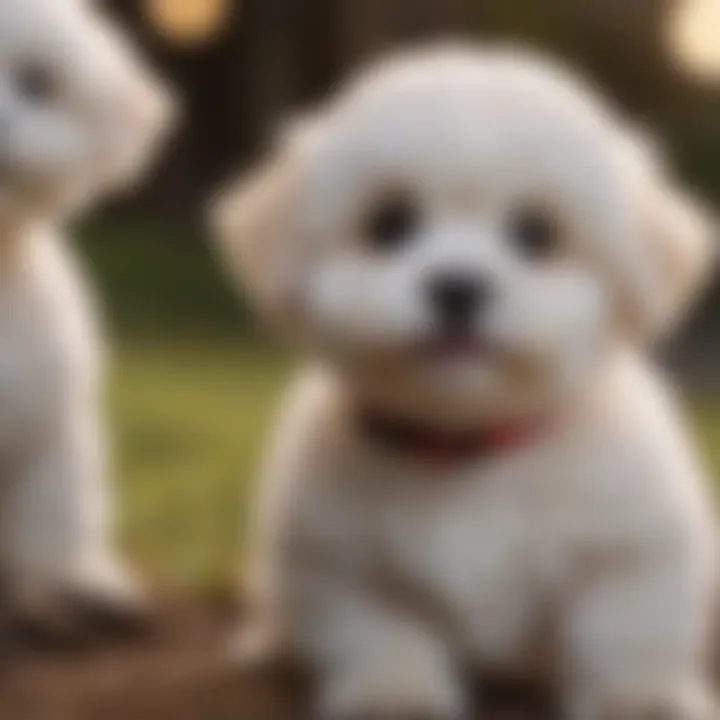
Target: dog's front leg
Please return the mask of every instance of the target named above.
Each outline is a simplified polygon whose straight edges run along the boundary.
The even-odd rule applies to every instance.
[[[141,596],[134,582],[111,548],[110,508],[104,468],[104,450],[100,429],[91,411],[77,407],[57,422],[13,467],[3,499],[2,516],[0,520],[0,549],[9,592],[14,596],[9,603],[22,618],[21,625],[30,625],[33,636],[60,631],[69,637],[88,632],[124,632],[134,628],[143,615]]]
[[[318,581],[305,578],[313,584],[309,605],[312,609],[303,628],[306,646],[318,662],[320,678],[319,715],[330,720],[456,720],[466,716],[466,699],[449,650],[430,630],[400,608],[387,605],[369,589],[343,579],[324,577]]]
[[[614,568],[611,563],[588,582],[574,598],[566,618],[568,720],[647,720],[652,717],[673,720],[716,720],[718,716],[704,671],[705,649],[710,635],[709,610],[710,570],[700,559],[702,555],[671,553],[664,557],[661,550],[639,562],[617,558]]]

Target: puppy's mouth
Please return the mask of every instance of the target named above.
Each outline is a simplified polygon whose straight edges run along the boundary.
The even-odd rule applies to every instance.
[[[473,332],[444,330],[433,333],[421,339],[416,345],[415,349],[420,357],[436,362],[451,363],[476,363],[489,361],[493,354],[493,348],[487,339]]]
[[[13,180],[15,174],[8,143],[3,136],[0,140],[0,185],[4,186],[10,184]]]
[[[0,154],[0,190],[6,193],[11,190],[16,189],[19,182],[17,170],[9,160]]]

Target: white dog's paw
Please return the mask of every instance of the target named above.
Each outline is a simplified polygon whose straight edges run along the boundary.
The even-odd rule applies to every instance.
[[[459,685],[454,679],[439,673],[431,677],[419,676],[413,677],[408,667],[389,669],[387,665],[383,668],[377,667],[377,673],[365,677],[349,674],[328,684],[320,701],[319,716],[324,720],[464,720],[467,716],[467,707]]]
[[[68,591],[79,596],[95,597],[99,600],[120,605],[140,607],[146,603],[145,593],[136,577],[125,565],[115,558],[109,558],[72,569],[60,577],[59,582],[67,587]]]
[[[6,578],[2,597],[3,619],[3,630],[9,648],[34,651],[71,650],[138,637],[148,632],[151,625],[151,615],[146,601],[138,586],[123,569],[108,566],[103,572],[90,574],[70,574],[63,578]]]

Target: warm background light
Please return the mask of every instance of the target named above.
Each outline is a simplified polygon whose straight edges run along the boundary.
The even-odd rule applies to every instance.
[[[144,0],[148,18],[157,32],[171,41],[183,45],[199,45],[206,44],[214,39],[224,27],[229,18],[232,0]]]
[[[676,54],[682,65],[692,72],[699,75],[720,77],[720,0],[684,0],[678,4],[677,14],[671,27],[672,36],[671,40]]]

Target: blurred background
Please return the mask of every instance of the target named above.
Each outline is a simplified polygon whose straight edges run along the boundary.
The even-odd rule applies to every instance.
[[[183,119],[155,172],[138,194],[107,204],[81,223],[76,235],[104,305],[115,354],[107,400],[116,443],[118,485],[122,508],[120,530],[132,556],[158,582],[209,588],[227,587],[237,566],[245,497],[289,362],[253,325],[250,315],[235,297],[213,257],[203,221],[204,207],[223,181],[258,158],[281,120],[323,96],[354,66],[383,49],[405,43],[449,37],[519,41],[546,49],[578,66],[635,120],[657,133],[679,173],[709,201],[720,202],[720,2],[714,0],[105,0],[106,9],[124,26],[174,88],[183,106]],[[687,389],[699,435],[717,468],[720,463],[720,358],[720,297],[712,291],[693,324],[666,354]]]

